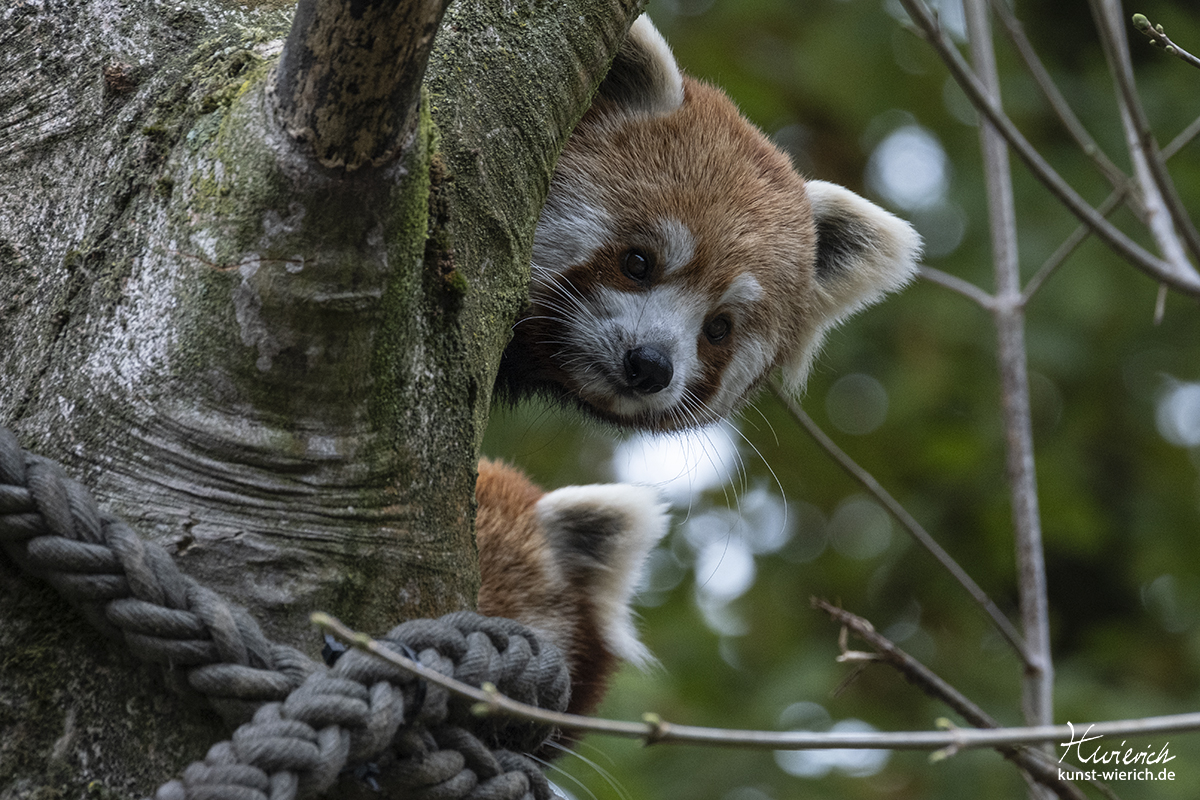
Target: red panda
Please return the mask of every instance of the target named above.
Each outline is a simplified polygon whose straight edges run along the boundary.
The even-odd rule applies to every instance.
[[[737,411],[775,368],[792,391],[800,389],[825,333],[857,310],[906,284],[914,276],[921,241],[911,226],[841,186],[802,179],[785,156],[719,90],[683,75],[661,35],[644,15],[634,23],[596,97],[563,150],[534,238],[530,300],[501,359],[496,393],[514,400],[539,392],[576,404],[592,415],[621,427],[668,431],[715,422]],[[651,657],[636,635],[629,604],[644,560],[668,527],[667,512],[652,490],[626,485],[569,487],[546,494],[514,469],[485,460],[479,463],[477,533],[481,573],[480,612],[513,618],[545,633],[567,656],[573,685],[570,712],[589,713],[599,702],[620,659],[645,664]]]
[[[530,301],[502,358],[496,393],[513,401],[538,392],[578,405],[593,416],[627,429],[672,430],[716,422],[738,410],[776,368],[788,389],[799,391],[825,333],[851,314],[907,283],[915,274],[921,241],[911,226],[841,186],[800,177],[785,156],[717,89],[682,74],[660,33],[644,15],[635,22],[591,106],[564,147],[534,236]]]
[[[478,609],[483,614],[510,618],[534,628],[556,645],[566,658],[571,679],[570,713],[590,714],[603,698],[609,679],[622,660],[641,666],[653,661],[634,627],[630,606],[647,554],[667,531],[669,516],[653,489],[625,484],[572,486],[545,493],[514,468],[484,459],[479,462],[476,530],[481,576]]]

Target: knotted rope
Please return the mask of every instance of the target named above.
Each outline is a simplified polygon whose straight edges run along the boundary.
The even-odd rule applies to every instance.
[[[502,718],[476,718],[469,703],[392,665],[358,651],[348,651],[329,669],[297,650],[268,640],[250,615],[182,573],[160,545],[142,540],[116,516],[100,512],[89,492],[53,462],[22,450],[12,432],[0,427],[0,544],[17,565],[50,583],[106,635],[124,640],[139,659],[185,669],[187,685],[204,695],[230,724],[242,723],[229,741],[215,745],[178,780],[160,786],[155,800],[287,800],[314,797],[331,788],[345,770],[370,763],[382,787],[401,797],[488,800],[544,800],[552,795],[536,762],[518,753],[536,751],[553,732],[544,726]],[[531,705],[564,711],[569,695],[569,677],[561,653],[515,621],[460,612],[434,620],[413,620],[395,627],[381,642],[395,652],[415,652],[419,663],[471,685],[492,682],[504,694]]]

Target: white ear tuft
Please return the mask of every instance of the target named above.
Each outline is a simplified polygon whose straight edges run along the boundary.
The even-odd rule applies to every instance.
[[[587,592],[597,615],[597,622],[606,644],[615,655],[640,667],[650,664],[654,659],[638,637],[630,605],[649,552],[665,534],[669,525],[668,507],[661,502],[657,493],[649,488],[625,483],[565,487],[543,495],[536,507],[538,518],[565,573],[583,582],[579,589]]]
[[[915,277],[921,252],[921,239],[911,225],[844,187],[823,181],[810,180],[804,185],[812,207],[817,237],[815,272],[814,312],[818,319],[810,339],[791,361],[783,366],[783,382],[790,391],[800,391],[825,333],[858,311],[882,299],[885,294],[900,289]]]
[[[604,114],[623,113],[662,115],[678,109],[683,104],[684,96],[682,75],[669,46],[647,16],[643,14],[633,24],[598,91],[594,106]]]

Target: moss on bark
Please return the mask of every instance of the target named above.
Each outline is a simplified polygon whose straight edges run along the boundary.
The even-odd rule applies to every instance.
[[[250,8],[223,3],[129,9],[114,0],[77,0],[46,10],[19,8],[6,49],[22,66],[0,93],[0,111],[32,122],[0,132],[0,166],[19,191],[0,198],[0,418],[27,446],[58,460],[139,531],[170,549],[183,569],[253,610],[271,635],[317,650],[305,619],[313,609],[329,610],[370,631],[473,604],[478,582],[472,533],[475,458],[486,423],[496,365],[526,291],[533,228],[558,151],[588,99],[633,6],[587,1],[570,20],[512,4],[459,5],[449,13],[430,64],[425,105],[402,157],[388,167],[345,174],[313,165],[273,125],[266,91],[288,18],[267,3]],[[17,578],[0,562],[0,736],[6,797],[140,796],[174,775],[223,733],[209,712],[152,687],[146,671],[77,622],[36,583]]]

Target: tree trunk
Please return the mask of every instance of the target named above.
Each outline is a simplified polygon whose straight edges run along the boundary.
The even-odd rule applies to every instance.
[[[457,3],[441,22],[420,95],[342,103],[363,81],[309,81],[316,94],[295,93],[295,70],[278,66],[292,11],[269,1],[252,8],[216,3],[30,2],[0,10],[0,329],[0,418],[27,448],[57,460],[138,531],[168,548],[184,571],[252,611],[270,636],[314,654],[320,648],[306,621],[313,610],[327,610],[368,631],[381,633],[399,620],[473,606],[478,583],[473,536],[475,466],[498,360],[525,295],[533,229],[559,149],[587,102],[634,11],[632,0],[590,0],[569,6],[520,2]],[[0,556],[0,797],[148,794],[228,731],[193,698],[168,693],[120,648],[84,626],[52,592]],[[321,47],[309,39],[299,68],[361,69],[361,45],[327,37]],[[337,4],[301,4],[299,27]],[[298,125],[296,119],[331,120],[331,104],[343,115],[337,125]],[[421,65],[405,62],[394,80],[411,84]],[[383,102],[409,105],[395,113],[372,113]],[[409,35],[433,33],[427,19]]]

